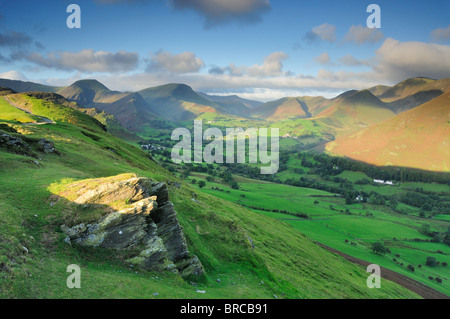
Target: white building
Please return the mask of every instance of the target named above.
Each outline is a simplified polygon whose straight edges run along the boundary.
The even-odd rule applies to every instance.
[[[387,185],[393,185],[395,184],[391,181],[387,181],[376,179],[374,179],[373,182]]]

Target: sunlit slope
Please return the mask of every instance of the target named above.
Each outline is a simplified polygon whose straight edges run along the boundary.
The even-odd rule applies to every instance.
[[[336,129],[336,135],[343,135],[351,133],[393,117],[395,113],[389,109],[387,105],[381,101],[368,90],[364,90],[360,91],[349,91],[334,99],[331,105],[317,116],[316,119],[323,121]]]
[[[69,100],[77,102],[81,107],[90,108],[94,107],[113,115],[119,121],[121,125],[130,130],[136,131],[143,125],[158,117],[151,109],[140,95],[136,93],[122,92],[111,91],[101,83],[96,80],[80,80],[67,87],[57,92]]]
[[[317,114],[327,106],[328,100],[322,97],[287,97],[274,101],[268,102],[252,110],[252,115],[257,118],[265,119],[271,121],[275,121],[291,119],[301,119],[310,118]]]
[[[443,79],[437,80],[420,77],[405,80],[391,87],[383,86],[378,86],[368,89],[383,102],[389,103],[389,108],[393,110],[397,114],[414,108],[431,100],[450,90],[450,79]]]
[[[10,124],[19,133],[7,133],[31,142],[44,138],[53,141],[58,154],[39,153],[39,161],[0,147],[0,222],[2,229],[0,244],[2,271],[0,278],[0,297],[12,298],[273,298],[275,294],[280,298],[413,298],[418,296],[395,284],[382,280],[382,289],[370,289],[366,287],[367,272],[318,246],[287,224],[260,215],[233,203],[200,193],[151,160],[146,153],[102,130],[90,116],[68,107],[21,96],[31,111],[55,120],[55,124],[34,125]],[[208,275],[198,283],[205,294],[196,293],[197,287],[171,274],[145,274],[130,269],[120,252],[84,249],[67,245],[60,228],[77,210],[63,201],[55,202],[54,191],[74,181],[123,174],[130,173],[169,183],[170,197],[176,210],[191,252],[198,255]],[[67,266],[74,263],[80,265],[83,273],[82,289],[66,289]],[[89,213],[85,208],[80,208],[82,214]],[[4,117],[0,113],[0,123]]]
[[[333,153],[347,156],[354,159],[378,165],[391,165],[412,167],[436,171],[450,171],[450,93],[448,92],[418,107],[400,114],[383,122],[363,130],[353,135],[339,138],[327,145],[327,150]]]

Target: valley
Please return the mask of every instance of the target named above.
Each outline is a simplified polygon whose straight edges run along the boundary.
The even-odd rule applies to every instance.
[[[134,92],[113,92],[96,80],[81,80],[67,87],[49,87],[34,83],[0,79],[0,104],[0,132],[3,137],[0,147],[0,193],[1,217],[0,250],[0,297],[53,298],[273,298],[416,298],[421,296],[382,277],[382,289],[367,289],[365,269],[322,247],[324,245],[348,255],[383,267],[412,279],[449,297],[450,223],[449,121],[445,117],[449,110],[449,81],[416,78],[404,81],[392,87],[380,86],[358,91],[350,90],[332,99],[320,97],[291,97],[265,103],[243,99],[236,96],[223,97],[196,92],[184,84],[169,84]],[[126,261],[130,252],[97,248],[70,246],[65,243],[61,225],[78,216],[97,217],[98,210],[90,211],[66,201],[56,201],[54,196],[75,182],[92,184],[95,179],[117,176],[128,174],[166,183],[189,249],[203,264],[206,273],[197,279],[184,280],[171,272],[150,272],[134,269]],[[249,163],[250,153],[246,151],[244,163],[174,163],[170,152],[177,142],[171,139],[172,131],[179,127],[194,131],[194,120],[202,120],[203,130],[214,127],[225,133],[227,128],[278,128],[280,132],[279,171],[275,174],[260,174],[261,164]],[[65,289],[66,265],[76,263],[81,265],[90,288],[74,291]],[[43,139],[55,147],[56,153],[47,153],[39,146]],[[236,156],[236,150],[222,155]],[[382,252],[375,249],[377,244],[384,248]],[[116,209],[113,202],[107,209]]]

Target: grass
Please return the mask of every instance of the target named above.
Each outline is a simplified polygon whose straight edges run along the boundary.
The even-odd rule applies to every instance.
[[[10,122],[15,123],[13,122],[28,123],[33,123],[38,121],[39,117],[30,114],[16,108],[10,105],[7,101],[0,97],[0,112],[2,120],[6,122]]]
[[[0,151],[0,200],[1,214],[0,253],[3,272],[0,278],[0,297],[5,298],[273,298],[274,294],[283,298],[418,298],[415,294],[393,283],[383,280],[381,289],[368,289],[366,285],[367,274],[364,269],[326,251],[288,224],[250,210],[229,201],[206,194],[180,180],[152,161],[140,149],[89,125],[89,119],[79,113],[57,108],[52,112],[52,106],[29,101],[32,109],[55,120],[56,124],[33,126],[13,125],[20,133],[33,138],[44,138],[54,141],[56,149],[62,154],[42,154],[38,165],[25,156]],[[64,204],[52,205],[52,194],[71,182],[102,177],[114,176],[120,174],[134,174],[165,182],[169,180],[180,182],[181,188],[170,186],[170,196],[184,230],[190,251],[203,262],[207,275],[196,287],[171,274],[139,273],[130,268],[124,261],[126,252],[72,247],[65,243],[60,227],[70,207]],[[82,289],[71,290],[66,287],[66,267],[71,264],[79,264],[82,271]],[[197,293],[196,289],[207,290],[205,295]],[[250,187],[261,187],[262,184],[253,183]],[[74,125],[71,116],[77,117]],[[192,194],[197,193],[195,201]]]
[[[360,258],[393,270],[415,279],[440,291],[449,294],[450,288],[448,273],[448,267],[440,266],[431,268],[424,265],[427,256],[434,256],[441,262],[450,262],[450,252],[447,246],[441,243],[421,242],[410,241],[415,238],[423,239],[430,239],[418,231],[423,223],[429,223],[437,229],[443,230],[448,224],[435,220],[420,219],[414,216],[395,213],[387,207],[364,204],[345,205],[345,200],[323,191],[265,182],[256,182],[243,178],[239,180],[240,190],[234,190],[223,184],[209,183],[202,189],[203,192],[247,206],[261,207],[265,210],[253,209],[257,213],[278,220],[291,226],[299,232],[317,241],[355,257]],[[372,243],[377,241],[383,242],[392,250],[386,256],[375,255],[370,248]],[[300,211],[309,215],[309,219],[303,219],[270,211],[281,208],[288,211],[295,212]],[[438,284],[428,276],[443,278],[443,284]],[[417,269],[413,273],[405,268],[410,264]],[[195,178],[202,181],[201,174],[196,174]],[[214,190],[210,187],[218,187],[224,191]],[[344,212],[348,207],[351,215]],[[309,197],[319,195],[328,197]],[[396,254],[400,254],[401,258],[396,258]],[[392,258],[398,259],[397,264]],[[443,254],[437,253],[439,249]],[[334,209],[329,209],[332,204]]]

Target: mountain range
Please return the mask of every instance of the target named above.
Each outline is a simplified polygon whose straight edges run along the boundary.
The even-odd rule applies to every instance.
[[[173,83],[148,88],[137,92],[120,92],[111,90],[97,80],[80,80],[66,87],[56,87],[30,82],[0,79],[0,87],[6,87],[18,92],[36,91],[57,93],[69,101],[76,103],[77,107],[94,116],[102,115],[103,119],[108,118],[110,124],[114,124],[117,132],[141,132],[145,126],[152,126],[153,121],[160,119],[175,123],[202,118],[225,120],[229,123],[254,125],[255,121],[264,125],[277,126],[287,135],[301,140],[303,136],[318,135],[325,144],[326,151],[336,155],[341,155],[379,165],[399,165],[434,170],[449,170],[448,158],[449,132],[448,112],[450,105],[447,94],[450,90],[450,79],[432,79],[420,77],[405,80],[393,86],[380,85],[361,90],[349,90],[334,98],[329,99],[319,96],[286,97],[278,100],[265,103],[241,98],[235,95],[225,96],[211,95],[195,91],[187,84]],[[433,142],[428,139],[431,132],[440,139]],[[418,154],[423,149],[427,150],[423,157]]]

